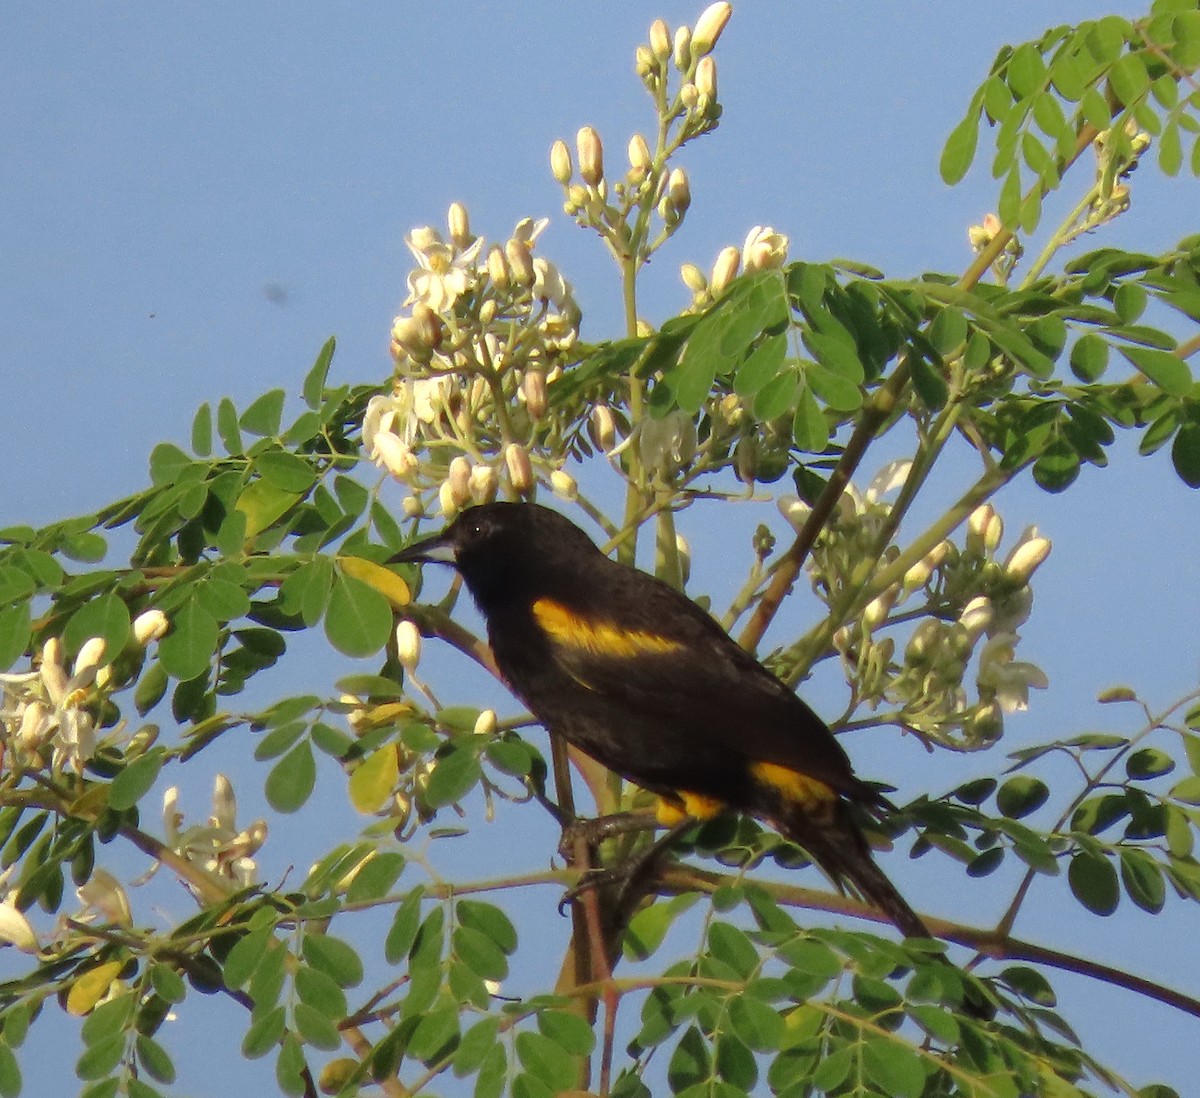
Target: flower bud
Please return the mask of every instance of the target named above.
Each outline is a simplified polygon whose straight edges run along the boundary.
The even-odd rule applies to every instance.
[[[691,30],[684,24],[675,31],[673,47],[674,61],[677,68],[681,73],[687,71],[691,63]]]
[[[655,57],[662,61],[667,59],[672,54],[672,40],[668,25],[661,19],[656,19],[649,28],[649,45]]]
[[[590,186],[598,186],[603,178],[603,149],[601,140],[594,127],[586,126],[577,131],[577,151],[579,159],[580,175],[584,182]]]
[[[746,272],[761,270],[777,269],[786,261],[789,242],[789,238],[768,226],[755,226],[748,235],[743,247],[743,265]]]
[[[983,504],[975,509],[968,518],[967,550],[981,556],[989,555],[996,548],[1003,536],[1003,521],[991,504]]]
[[[536,278],[529,246],[524,240],[514,237],[508,241],[505,247],[505,255],[515,283],[524,286],[531,286]]]
[[[681,278],[687,288],[695,295],[704,294],[708,288],[708,280],[700,269],[692,263],[683,263],[680,268]]]
[[[737,274],[741,263],[741,253],[736,247],[728,246],[720,252],[714,264],[709,281],[709,289],[714,296],[720,294],[729,284]]]
[[[401,507],[406,518],[414,518],[423,517],[425,513],[425,509],[423,504],[420,499],[412,495],[408,495],[402,500]]]
[[[162,611],[156,608],[152,608],[143,612],[132,622],[132,628],[135,640],[139,646],[144,647],[165,635],[169,627],[168,619]]]
[[[447,480],[451,487],[452,497],[457,507],[462,508],[470,499],[469,483],[471,472],[470,464],[464,456],[460,455],[454,458],[449,465]]]
[[[1007,578],[1018,584],[1026,584],[1034,572],[1051,552],[1051,543],[1049,539],[1038,535],[1036,526],[1030,526],[1023,534],[1021,539],[1005,561],[1004,570]]]
[[[32,926],[26,917],[14,903],[7,900],[0,903],[0,944],[11,943],[23,952],[36,955],[40,950],[40,943]]]
[[[690,186],[688,178],[684,169],[678,167],[672,170],[668,179],[666,196],[672,208],[676,211],[677,215],[681,215],[689,208],[691,201]]]
[[[416,332],[422,344],[427,348],[436,349],[440,344],[444,335],[444,327],[440,317],[431,307],[423,302],[418,302],[413,306],[412,318],[416,325]]]
[[[574,477],[562,470],[554,470],[551,474],[550,479],[552,491],[558,497],[567,502],[573,502],[578,496],[578,486]]]
[[[691,52],[694,57],[703,57],[711,52],[726,26],[732,14],[732,4],[723,1],[709,5],[700,16],[691,37]]]
[[[440,511],[447,521],[452,520],[460,509],[455,502],[453,492],[450,484],[447,479],[439,486],[439,505]]]
[[[85,642],[80,649],[73,667],[73,675],[87,674],[98,667],[103,658],[107,645],[105,639],[98,637],[92,637]]]
[[[486,262],[488,277],[497,288],[502,290],[507,288],[511,281],[511,272],[506,259],[504,250],[498,245],[493,245],[488,251]]]
[[[396,435],[388,430],[376,433],[373,443],[373,460],[388,471],[395,479],[403,481],[416,469],[419,463],[409,447]]]
[[[448,225],[450,237],[455,246],[461,249],[465,249],[473,242],[474,238],[470,232],[468,212],[463,204],[456,201],[450,205],[448,213]]]
[[[699,92],[695,84],[691,82],[687,82],[682,85],[679,92],[680,99],[684,106],[689,110],[693,110],[697,105],[699,101]]]
[[[945,629],[944,623],[937,619],[925,618],[915,629],[905,649],[905,664],[915,666],[929,663],[940,645]]]
[[[556,181],[565,187],[570,181],[573,174],[572,162],[570,152],[566,144],[561,140],[556,140],[552,145],[550,156],[550,162],[552,174]]]
[[[506,466],[512,488],[523,495],[530,491],[534,482],[531,463],[527,450],[521,445],[517,443],[510,443],[505,449],[504,454]]]
[[[658,69],[658,62],[652,50],[644,45],[638,45],[635,50],[635,73],[644,80],[654,75]]]
[[[694,81],[699,95],[707,97],[711,100],[717,99],[717,82],[715,61],[710,57],[704,57],[697,63]]]
[[[692,556],[689,543],[682,534],[676,533],[675,538],[676,552],[679,564],[680,578],[685,586],[690,578]]]
[[[535,421],[541,420],[544,416],[547,408],[546,391],[546,377],[542,370],[531,369],[526,371],[522,381],[522,392],[530,417]]]
[[[793,495],[784,495],[777,499],[777,508],[792,528],[798,533],[802,530],[812,510],[811,506]]]
[[[861,618],[864,629],[869,632],[874,630],[885,623],[899,595],[899,588],[895,585],[888,588],[875,598],[865,607]]]
[[[471,472],[469,487],[472,501],[478,504],[489,502],[495,499],[498,483],[498,475],[495,469],[487,465],[476,465]]]
[[[397,648],[397,656],[401,665],[408,674],[413,674],[420,660],[422,647],[422,638],[416,625],[410,619],[402,619],[398,624],[395,631]]]
[[[490,736],[495,734],[497,727],[497,715],[495,710],[489,708],[481,710],[474,724],[474,734],[479,735]]]
[[[122,885],[106,870],[95,868],[87,881],[76,890],[77,897],[87,907],[97,909],[110,924],[128,927],[132,925],[132,917],[128,898]]]
[[[614,415],[608,405],[596,405],[592,410],[589,420],[589,434],[594,445],[603,453],[608,454],[614,448],[616,431]]]
[[[645,137],[639,133],[634,135],[630,140],[628,148],[628,154],[631,166],[634,170],[643,174],[649,170],[652,165],[651,154]]]
[[[965,631],[973,644],[986,630],[994,618],[994,610],[990,601],[986,596],[977,596],[966,605],[959,616],[958,623]]]

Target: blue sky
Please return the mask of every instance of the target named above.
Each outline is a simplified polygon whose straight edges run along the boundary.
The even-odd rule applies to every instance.
[[[452,199],[467,204],[475,231],[501,239],[526,215],[555,217],[540,245],[573,282],[584,309],[584,338],[601,339],[618,332],[619,288],[603,250],[560,214],[561,196],[546,167],[550,142],[591,123],[620,158],[630,133],[650,126],[649,104],[632,72],[632,52],[656,14],[673,25],[694,19],[703,4],[480,4],[452,1],[435,4],[30,5],[8,12],[0,52],[6,154],[0,161],[0,239],[3,243],[0,462],[7,476],[0,523],[39,523],[94,508],[145,484],[148,451],[163,438],[185,443],[195,406],[228,395],[241,405],[273,386],[293,390],[327,335],[339,337],[334,378],[356,382],[387,379],[389,322],[403,297],[409,258],[402,238],[415,224],[441,224]],[[1049,17],[1068,22],[1141,7],[1083,2],[786,5],[744,0],[717,51],[724,116],[718,133],[686,151],[694,203],[684,230],[656,259],[643,284],[642,313],[658,321],[687,302],[676,270],[685,259],[707,267],[719,249],[764,222],[790,234],[795,258],[855,257],[895,275],[960,270],[970,261],[965,229],[996,204],[986,169],[950,190],[937,177],[938,151],[1000,45],[1038,36]],[[1067,495],[1050,499],[1028,484],[1006,492],[1000,504],[1012,534],[1035,521],[1056,545],[1036,584],[1038,604],[1022,652],[1046,668],[1054,685],[1013,728],[1005,746],[1105,726],[1120,716],[1092,704],[1098,690],[1119,680],[1163,704],[1195,685],[1198,598],[1193,549],[1200,531],[1196,496],[1173,478],[1165,453],[1146,460],[1119,442],[1108,471],[1087,470]],[[1109,921],[1088,916],[1056,885],[1041,885],[1023,933],[1055,945],[1087,947],[1118,964],[1187,989],[1200,986],[1196,952],[1176,948],[1198,916],[1176,901],[1159,920],[1123,908]],[[1061,982],[1068,1013],[1098,1051],[1140,1083],[1161,1077],[1187,1088],[1186,1020],[1129,996]],[[1196,180],[1164,180],[1149,164],[1134,177],[1134,209],[1097,241],[1157,250],[1195,229]],[[27,1068],[28,1093],[57,1093],[71,1076],[63,1063]],[[189,1063],[178,1093],[213,1094],[213,1064]],[[945,780],[914,779],[938,789],[995,764],[988,760],[948,760]],[[898,862],[914,898],[940,886],[931,868]],[[859,770],[881,778],[882,761],[860,757]],[[719,562],[700,579],[719,584]],[[236,1060],[236,1036],[219,1050]],[[895,765],[927,768],[923,755]]]

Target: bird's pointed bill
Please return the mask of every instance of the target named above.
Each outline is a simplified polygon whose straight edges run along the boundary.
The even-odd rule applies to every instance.
[[[451,539],[443,532],[413,543],[390,558],[389,563],[394,564],[427,563],[441,563],[453,565],[457,563],[456,548]]]

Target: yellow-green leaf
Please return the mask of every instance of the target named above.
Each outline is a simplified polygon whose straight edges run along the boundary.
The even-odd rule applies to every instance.
[[[71,987],[67,997],[67,1012],[78,1017],[89,1013],[107,992],[124,966],[123,962],[115,961],[102,964],[86,972]]]
[[[348,783],[349,797],[356,810],[364,814],[372,814],[379,810],[392,794],[399,772],[398,755],[395,743],[389,743],[367,756],[351,775]]]
[[[387,568],[372,561],[359,557],[347,556],[338,558],[338,564],[343,572],[365,583],[379,592],[396,608],[404,607],[411,602],[411,591],[406,582],[399,576]]]

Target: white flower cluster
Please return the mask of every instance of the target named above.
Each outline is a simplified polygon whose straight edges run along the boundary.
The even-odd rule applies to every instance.
[[[164,793],[163,822],[166,846],[202,871],[210,880],[230,893],[253,885],[257,879],[257,867],[253,857],[261,848],[266,840],[268,829],[265,820],[256,820],[244,829],[239,829],[236,821],[237,809],[236,797],[231,783],[225,775],[219,774],[215,777],[212,801],[212,813],[207,823],[183,827],[184,817],[179,808],[179,790],[173,786]]]
[[[447,518],[468,503],[493,499],[504,481],[514,494],[528,494],[539,474],[549,482],[556,464],[530,459],[547,413],[547,390],[560,375],[567,354],[577,341],[580,312],[570,285],[552,262],[533,253],[547,220],[523,219],[505,243],[490,245],[470,232],[467,210],[457,202],[450,207],[447,238],[431,226],[415,229],[406,240],[418,266],[408,278],[410,313],[395,318],[390,339],[396,374],[391,392],[371,398],[364,418],[362,443],[367,456],[411,489],[404,508],[410,516],[424,513],[434,495]],[[562,473],[552,487],[561,488]]]
[[[98,636],[85,641],[68,669],[65,662],[62,642],[57,636],[46,639],[35,665],[29,671],[0,674],[0,739],[12,762],[24,768],[43,769],[47,767],[55,774],[71,771],[78,775],[97,750],[98,736],[95,714],[100,701],[118,685],[112,681],[111,664],[106,663],[106,642]],[[133,622],[133,639],[141,648],[165,634],[169,624],[160,610],[148,610]],[[122,724],[108,734],[113,739],[123,731]]]
[[[1037,665],[1015,659],[1020,627],[1028,617],[1034,600],[1029,579],[1051,551],[1051,543],[1031,525],[1001,562],[994,557],[1003,537],[1003,521],[990,503],[970,514],[964,546],[945,539],[865,607],[858,621],[840,628],[834,637],[857,700],[873,707],[895,707],[895,720],[930,740],[965,751],[988,746],[1003,734],[1003,715],[1028,708],[1029,690],[1046,688],[1047,676]],[[815,592],[833,607],[843,591],[862,580],[858,567],[889,518],[891,506],[886,497],[905,482],[911,463],[904,461],[886,465],[863,494],[849,486],[833,517],[814,545],[808,568]],[[780,500],[780,509],[796,530],[802,526],[810,508],[792,496]],[[894,636],[897,629],[915,620],[917,624],[905,639]],[[973,667],[975,682],[973,701],[964,685]],[[899,552],[893,545],[884,560],[895,559]],[[920,597],[923,605],[904,605]]]

